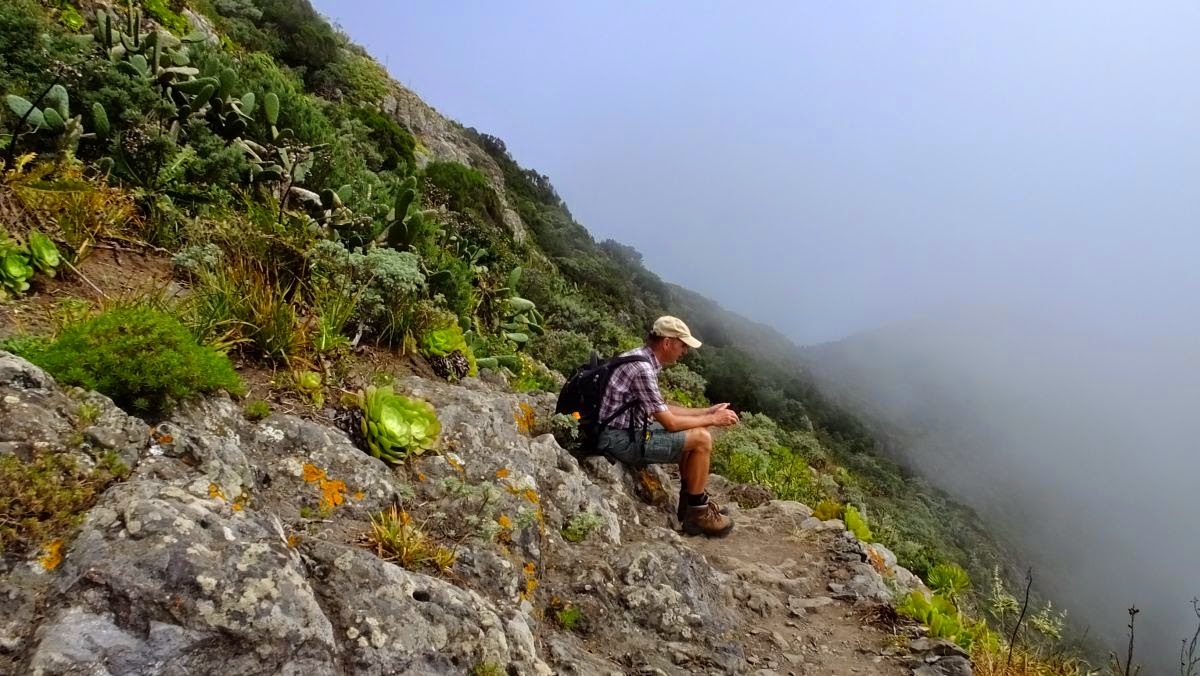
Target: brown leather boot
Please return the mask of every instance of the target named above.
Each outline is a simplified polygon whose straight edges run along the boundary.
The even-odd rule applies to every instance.
[[[703,534],[710,537],[721,537],[729,533],[735,527],[732,519],[721,514],[718,506],[710,501],[703,505],[686,507],[682,524],[684,532],[689,535],[696,535]]]
[[[687,499],[687,495],[685,491],[681,489],[678,500],[677,507],[677,520],[682,524],[685,518],[685,513],[688,508]],[[718,510],[721,515],[728,515],[729,512],[728,507],[719,506]],[[711,495],[708,500],[708,503],[712,503]]]

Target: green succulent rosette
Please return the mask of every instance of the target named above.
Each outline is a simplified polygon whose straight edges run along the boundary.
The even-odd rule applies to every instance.
[[[396,464],[411,455],[420,455],[436,445],[441,428],[435,409],[426,401],[395,394],[390,387],[370,387],[359,395],[359,405],[363,414],[361,425],[371,456]]]
[[[30,234],[28,242],[30,254],[30,261],[36,269],[52,278],[61,262],[60,253],[53,241],[43,233],[34,231]]]

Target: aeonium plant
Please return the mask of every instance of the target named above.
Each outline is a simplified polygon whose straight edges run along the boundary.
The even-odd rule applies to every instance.
[[[358,394],[357,403],[362,412],[361,425],[371,456],[396,464],[411,455],[419,455],[435,447],[441,430],[441,425],[433,406],[424,400],[395,394],[390,386],[382,387],[370,387]]]

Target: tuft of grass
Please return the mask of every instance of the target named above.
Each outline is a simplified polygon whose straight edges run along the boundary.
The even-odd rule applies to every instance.
[[[408,512],[393,506],[387,510],[371,518],[371,529],[366,536],[366,541],[380,558],[411,570],[430,568],[444,574],[453,567],[457,556],[453,551],[435,543],[413,522]]]
[[[201,346],[177,318],[161,311],[140,305],[115,308],[65,328],[59,337],[42,349],[19,354],[41,367],[62,383],[97,391],[111,398],[119,406],[136,412],[156,414],[166,412],[178,401],[223,389],[235,394],[241,394],[243,386],[227,356],[211,348]]]
[[[261,420],[270,415],[272,410],[269,402],[260,399],[256,399],[247,402],[244,407],[243,412],[246,418],[253,421]]]
[[[195,334],[205,343],[226,350],[241,346],[252,346],[259,355],[274,361],[287,362],[301,353],[305,344],[305,332],[292,301],[289,288],[280,283],[261,261],[232,255],[222,264],[210,269],[201,269],[196,272],[192,292],[184,309],[185,319]]]
[[[25,554],[36,548],[65,538],[109,485],[128,476],[129,471],[116,454],[107,454],[90,470],[83,469],[69,456],[61,453],[46,452],[37,454],[27,463],[12,455],[0,456],[0,554]]]
[[[577,606],[569,605],[556,611],[555,618],[560,626],[567,631],[574,631],[579,628],[583,617],[581,609]]]

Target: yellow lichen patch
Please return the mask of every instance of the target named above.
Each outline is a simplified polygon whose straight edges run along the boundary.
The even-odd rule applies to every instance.
[[[888,568],[887,564],[883,557],[873,548],[867,548],[867,554],[870,562],[877,572],[886,577],[894,576],[894,572]]]
[[[61,563],[63,559],[61,551],[63,546],[63,540],[54,540],[42,546],[43,554],[38,561],[45,570],[50,571],[56,569]]]
[[[326,510],[330,510],[342,504],[345,500],[344,493],[346,490],[346,486],[344,482],[340,480],[332,480],[320,479],[320,487],[323,495],[320,504],[321,509]]]
[[[530,561],[523,566],[523,572],[526,579],[524,588],[519,595],[523,600],[532,600],[533,595],[538,585],[536,577],[536,562]]]
[[[497,520],[497,522],[501,528],[506,529],[512,529],[512,522],[510,518],[506,515],[501,515]]]
[[[418,473],[416,477],[418,481],[425,481],[427,477],[422,473]]]
[[[356,501],[362,501],[365,497],[364,492],[360,490],[354,493],[353,498]]]
[[[326,472],[310,463],[305,463],[303,467],[303,479],[307,482],[315,482],[324,479],[326,476]]]
[[[236,502],[231,505],[231,509],[235,512],[239,512],[243,510],[243,506],[240,502]]]
[[[539,504],[539,498],[536,492],[532,489],[526,489],[523,494],[523,496],[526,500],[535,505]]]
[[[296,548],[299,542],[299,537],[294,534],[290,534],[287,538],[287,543],[288,547],[293,549]]]
[[[463,465],[458,460],[455,456],[451,454],[447,454],[445,457],[448,464],[453,468],[457,470],[463,469]]]
[[[227,499],[225,495],[218,485],[214,483],[210,483],[208,487],[208,493],[210,498],[217,499],[224,501]]]
[[[518,431],[522,434],[531,435],[536,425],[536,415],[532,407],[527,403],[521,402],[518,406],[514,414],[514,419],[516,423]]]
[[[507,468],[501,468],[496,470],[495,474],[496,478],[501,479],[508,477],[511,471]]]

